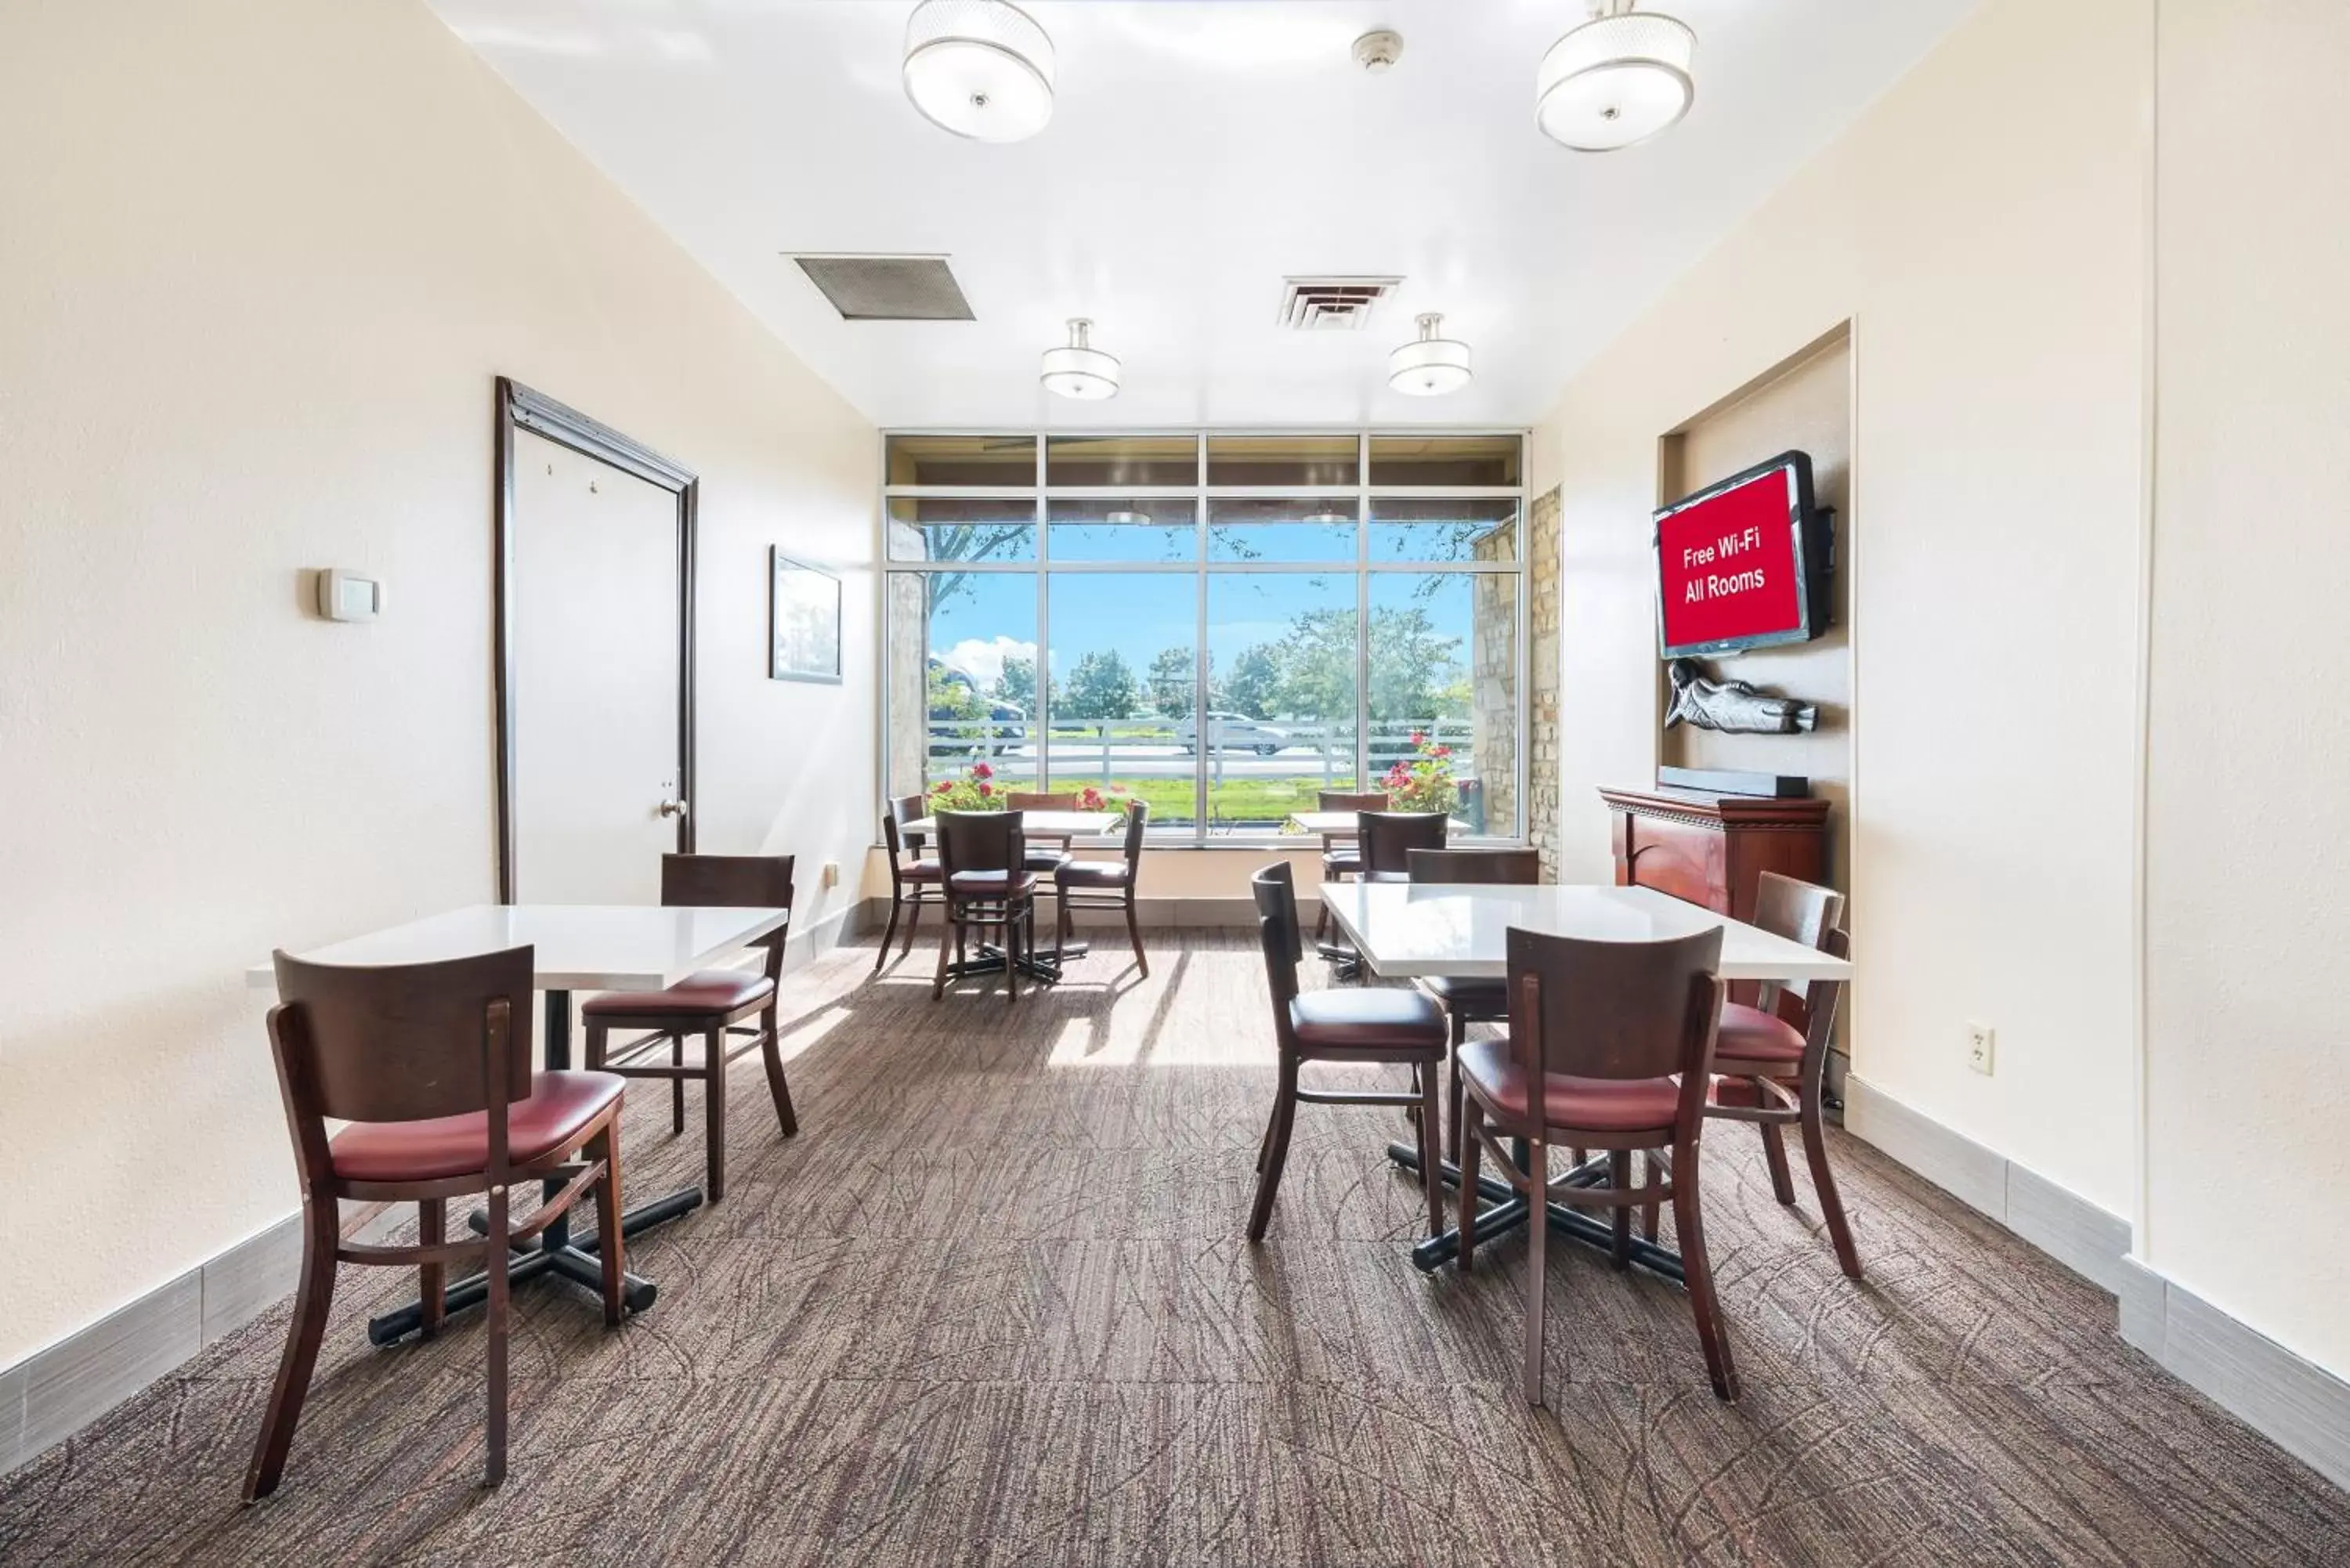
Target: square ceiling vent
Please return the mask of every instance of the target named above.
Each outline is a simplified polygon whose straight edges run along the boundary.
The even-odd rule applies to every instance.
[[[1332,276],[1308,277],[1286,277],[1278,321],[1282,327],[1303,331],[1360,330],[1367,326],[1377,306],[1400,286],[1399,277]]]
[[[925,321],[976,319],[944,256],[806,254],[790,256],[846,321]]]

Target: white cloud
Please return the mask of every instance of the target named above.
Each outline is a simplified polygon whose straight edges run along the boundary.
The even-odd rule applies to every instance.
[[[980,693],[991,693],[998,682],[1006,659],[1022,658],[1035,664],[1038,649],[1035,641],[1022,641],[1004,635],[991,639],[966,639],[934,655],[945,667],[967,676]]]

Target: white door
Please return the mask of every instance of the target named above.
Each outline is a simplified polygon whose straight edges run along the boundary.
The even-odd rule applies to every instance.
[[[681,750],[677,497],[668,491],[525,431],[516,431],[510,535],[513,596],[509,706],[515,741],[511,794],[515,848],[514,898],[529,903],[657,903],[660,855],[678,847]]]

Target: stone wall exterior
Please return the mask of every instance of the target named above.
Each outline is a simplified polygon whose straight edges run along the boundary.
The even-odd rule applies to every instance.
[[[1481,784],[1485,834],[1513,836],[1519,830],[1518,767],[1518,708],[1519,688],[1517,576],[1493,574],[1474,578],[1471,696],[1476,774]],[[1495,527],[1475,542],[1475,555],[1480,560],[1509,561],[1518,548],[1518,527]]]
[[[1528,706],[1528,791],[1526,805],[1529,840],[1541,855],[1543,880],[1553,883],[1558,878],[1561,822],[1561,761],[1559,722],[1562,591],[1562,514],[1560,492],[1555,487],[1532,502],[1528,514],[1527,545],[1531,691]]]

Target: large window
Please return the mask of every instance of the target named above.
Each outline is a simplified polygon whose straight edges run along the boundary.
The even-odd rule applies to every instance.
[[[1522,837],[1522,437],[1513,434],[1214,434],[1167,435],[891,435],[886,438],[887,774],[891,794],[914,794],[983,762],[1001,786],[1065,794],[1092,787],[1149,800],[1157,839],[1202,843],[1273,836],[1324,790],[1381,790],[1403,770],[1449,770],[1461,797],[1454,814],[1482,838]]]

